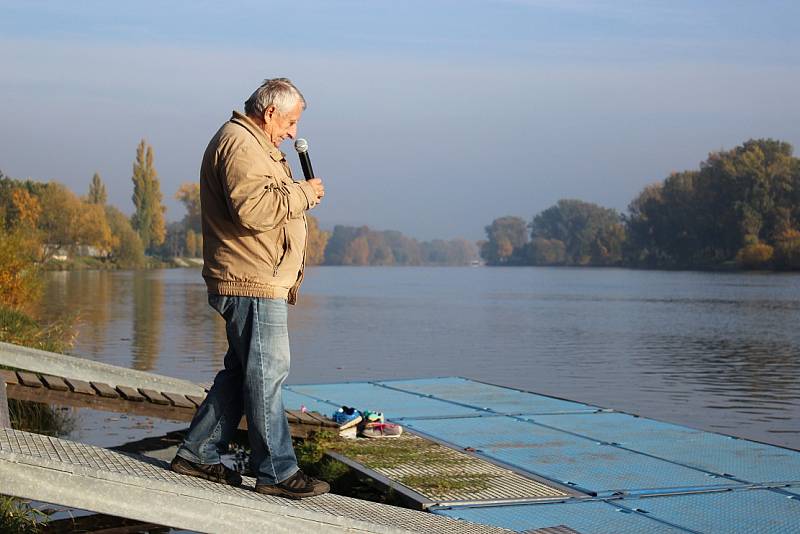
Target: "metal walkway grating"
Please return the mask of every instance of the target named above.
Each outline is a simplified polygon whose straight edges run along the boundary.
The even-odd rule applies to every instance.
[[[476,457],[410,434],[405,434],[401,437],[377,443],[373,440],[349,440],[341,444],[344,448],[341,452],[351,461],[376,472],[392,481],[400,484],[425,498],[420,504],[426,507],[433,505],[444,505],[448,506],[562,499],[572,497],[575,493],[518,474]],[[380,451],[381,457],[376,457],[375,449]]]
[[[255,480],[245,477],[245,487],[235,488],[173,473],[160,461],[131,456],[74,442],[8,429],[0,429],[0,493],[49,502],[181,528],[206,532],[249,532],[261,529],[268,523],[273,532],[350,532],[499,533],[508,531],[502,528],[468,523],[434,515],[330,494],[300,501],[293,501],[251,492]]]

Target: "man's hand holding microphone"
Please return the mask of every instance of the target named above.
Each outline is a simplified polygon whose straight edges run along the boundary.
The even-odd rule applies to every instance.
[[[321,179],[314,177],[313,170],[311,164],[310,157],[308,153],[308,144],[306,140],[302,138],[298,138],[294,144],[295,149],[298,153],[298,154],[305,179],[313,188],[319,201],[324,197],[325,193],[324,185]]]

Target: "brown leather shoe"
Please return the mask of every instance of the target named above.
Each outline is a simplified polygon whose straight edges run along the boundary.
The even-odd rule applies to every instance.
[[[256,483],[255,491],[263,494],[272,495],[294,499],[298,499],[320,495],[330,491],[330,487],[327,482],[315,479],[304,474],[302,471],[298,470],[293,476],[284,481],[274,485],[260,484]]]
[[[213,464],[201,464],[189,461],[177,455],[172,461],[170,467],[172,471],[181,474],[205,479],[217,483],[234,486],[240,486],[242,482],[242,478],[240,474],[235,471],[228,468],[221,463]]]

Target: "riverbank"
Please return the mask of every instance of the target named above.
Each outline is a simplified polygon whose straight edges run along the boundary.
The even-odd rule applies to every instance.
[[[127,267],[121,267],[112,261],[93,257],[78,257],[64,260],[56,259],[51,259],[41,265],[44,271],[75,271],[98,270],[110,271],[119,270],[131,270]],[[176,257],[165,259],[153,257],[146,257],[144,266],[138,270],[145,269],[195,268],[204,266],[202,258],[188,257]]]

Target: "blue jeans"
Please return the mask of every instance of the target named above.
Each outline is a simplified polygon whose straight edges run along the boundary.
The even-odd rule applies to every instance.
[[[251,448],[250,464],[259,484],[275,484],[290,478],[298,469],[281,395],[281,387],[289,372],[290,356],[287,317],[289,307],[285,300],[210,294],[208,303],[225,318],[228,348],[224,361],[224,368],[216,376],[212,387],[194,417],[186,437],[177,454],[185,459],[202,464],[214,464],[220,462],[220,454],[227,451],[228,444],[244,413],[248,426],[248,435]]]

